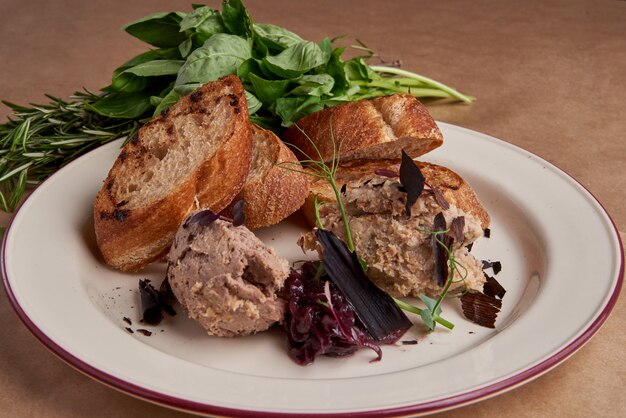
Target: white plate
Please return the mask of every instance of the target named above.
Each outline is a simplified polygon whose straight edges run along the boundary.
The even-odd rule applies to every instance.
[[[441,328],[429,336],[415,326],[404,339],[418,338],[418,345],[385,346],[382,362],[369,363],[373,353],[365,349],[348,359],[319,358],[309,367],[296,366],[285,354],[285,337],[277,330],[247,338],[228,339],[210,338],[182,313],[152,328],[139,325],[138,278],[149,278],[158,284],[164,276],[164,265],[156,265],[141,274],[119,274],[100,263],[92,230],[92,202],[119,150],[119,142],[106,145],[68,165],[39,187],[18,211],[5,235],[2,256],[4,282],[11,302],[26,326],[55,354],[92,377],[121,390],[164,405],[201,413],[223,415],[261,416],[266,413],[351,415],[390,414],[419,414],[451,408],[497,394],[540,375],[569,357],[597,331],[615,303],[623,277],[622,247],[614,226],[601,205],[571,177],[535,155],[499,140],[455,126],[441,123],[446,145],[428,155],[426,160],[446,165],[465,177],[474,187],[492,217],[492,237],[476,244],[473,251],[478,258],[502,261],[503,270],[497,277],[507,290],[496,330],[481,328],[462,319],[457,300],[444,305],[444,316],[457,325],[453,333]],[[303,257],[294,243],[301,227],[296,218],[285,224],[260,232],[259,236],[292,261]],[[123,316],[132,319],[132,329],[150,328],[154,335],[128,334]]]

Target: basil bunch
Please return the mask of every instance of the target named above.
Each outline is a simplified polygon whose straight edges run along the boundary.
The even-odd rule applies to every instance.
[[[447,87],[412,73],[384,67],[369,67],[360,56],[344,62],[341,58],[345,48],[335,48],[332,41],[327,38],[318,43],[305,40],[293,32],[275,25],[254,23],[240,0],[224,1],[221,13],[209,7],[195,5],[191,13],[174,12],[152,14],[127,25],[124,29],[133,36],[157,48],[136,56],[115,70],[111,84],[105,88],[103,97],[88,108],[106,117],[137,119],[158,113],[205,83],[230,74],[237,74],[244,84],[251,118],[256,123],[276,130],[290,125],[305,115],[339,103],[401,92],[414,94],[419,97],[447,97],[467,101],[472,100]],[[388,77],[385,73],[404,77]]]

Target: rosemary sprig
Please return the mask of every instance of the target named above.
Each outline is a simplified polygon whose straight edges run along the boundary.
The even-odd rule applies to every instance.
[[[87,106],[100,99],[100,96],[88,91],[74,93],[69,102],[47,94],[50,103],[43,105],[33,105],[26,107],[7,102],[1,102],[10,107],[13,112],[8,122],[0,125],[0,209],[6,212],[13,212],[21,200],[27,186],[37,185],[59,169],[79,156],[99,146],[120,138],[131,138],[141,124],[138,120],[116,119],[101,116],[88,110]]]

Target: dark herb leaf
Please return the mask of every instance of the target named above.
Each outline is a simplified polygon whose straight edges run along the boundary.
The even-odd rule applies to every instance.
[[[462,305],[463,314],[471,321],[479,325],[490,328],[495,328],[495,323],[497,316],[501,309],[502,301],[493,297],[477,292],[468,292],[460,298]]]
[[[172,290],[167,277],[162,281],[159,291],[159,301],[163,310],[171,316],[175,316],[176,312],[172,306],[176,303],[176,298]]]
[[[433,194],[436,201],[442,209],[447,210],[451,207],[450,206],[448,202],[441,191],[442,190],[440,190],[436,188],[431,188],[431,190]]]
[[[391,178],[395,178],[399,176],[399,173],[389,169],[380,168],[375,170],[375,174],[379,176],[387,177]]]
[[[237,227],[238,226],[240,226],[244,224],[246,219],[244,211],[244,201],[245,200],[241,199],[233,206],[233,225]]]
[[[502,285],[493,277],[484,274],[487,279],[483,286],[483,293],[488,296],[497,298],[501,299],[505,296],[506,291]]]
[[[216,220],[219,219],[220,215],[215,213],[210,210],[206,209],[207,210],[202,210],[196,213],[190,217],[185,221],[184,226],[185,227],[192,223],[197,223],[202,226],[206,226],[212,223]]]
[[[496,262],[492,262],[492,267],[495,275],[496,273],[496,275],[502,270],[502,266],[500,261],[494,261]]]
[[[158,325],[163,318],[159,301],[159,295],[155,288],[151,285],[149,280],[139,280],[139,286],[142,310],[142,321],[147,324],[152,325]]]
[[[464,238],[463,230],[465,225],[465,220],[464,216],[459,216],[455,218],[454,218],[451,224],[451,229],[452,235],[455,241],[459,242],[463,242]]]
[[[411,209],[424,189],[424,182],[425,180],[421,172],[415,163],[407,153],[402,149],[402,161],[400,167],[400,182],[405,189],[407,194],[406,211],[407,220],[411,215]]]
[[[490,238],[490,232],[491,234],[490,228],[485,228],[484,231],[484,237],[486,238]]]
[[[324,251],[322,262],[331,280],[354,308],[358,317],[375,340],[380,341],[386,341],[391,338],[397,339],[412,326],[411,322],[395,303],[391,297],[375,285],[364,273],[358,258],[356,254],[348,250],[347,246],[332,233],[326,230],[317,230],[316,235]]]
[[[448,249],[452,246],[453,239],[443,231],[445,231],[447,227],[445,218],[440,211],[434,218],[433,230],[433,234],[431,237],[431,247],[433,252],[434,262],[434,269],[433,278],[438,284],[438,285],[443,287],[448,278]]]

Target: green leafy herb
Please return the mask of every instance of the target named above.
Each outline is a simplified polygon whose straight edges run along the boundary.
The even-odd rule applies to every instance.
[[[76,143],[102,144],[127,135],[129,127],[135,129],[152,115],[156,115],[201,84],[231,74],[237,74],[244,84],[252,122],[279,132],[307,114],[346,102],[398,93],[412,94],[417,97],[445,98],[469,103],[472,98],[429,78],[393,67],[369,66],[365,60],[376,55],[362,44],[355,47],[367,54],[346,60],[342,59],[345,48],[326,38],[317,43],[305,39],[285,28],[266,23],[255,23],[240,0],[226,0],[221,12],[204,5],[193,5],[193,10],[188,13],[176,11],[155,13],[130,23],[123,28],[126,32],[150,45],[149,50],[134,57],[114,70],[110,83],[98,94],[77,93],[69,103],[55,98],[49,106],[11,106],[14,111],[13,119],[0,126],[0,185],[2,206],[10,211],[20,199],[26,185],[36,185],[62,165],[98,145],[79,147]],[[46,157],[34,157],[43,144],[54,143],[60,134],[65,140],[56,145],[56,151],[47,150]],[[66,142],[66,137],[82,132],[76,142]],[[84,134],[92,127],[108,135]],[[13,145],[15,139],[24,142],[23,150]],[[63,155],[63,158],[49,158],[51,153]]]

